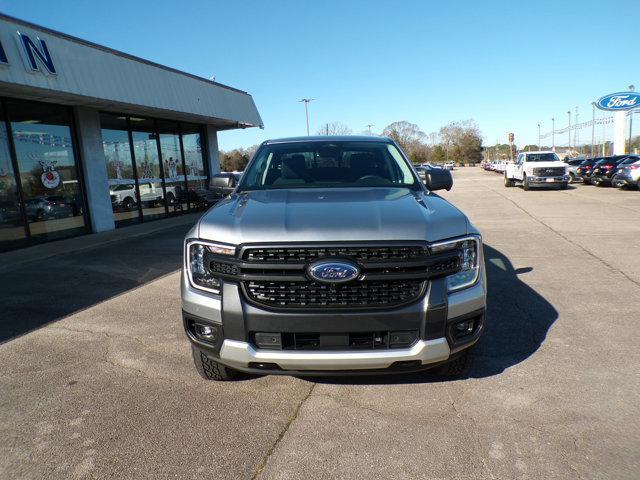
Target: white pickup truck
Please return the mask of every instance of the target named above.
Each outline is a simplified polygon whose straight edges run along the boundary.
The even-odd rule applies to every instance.
[[[504,176],[504,183],[505,187],[513,187],[518,183],[522,184],[524,190],[528,190],[532,187],[537,187],[558,186],[562,189],[566,189],[570,180],[567,170],[566,164],[559,159],[555,152],[549,151],[533,151],[520,153],[517,158],[516,162],[507,164]]]

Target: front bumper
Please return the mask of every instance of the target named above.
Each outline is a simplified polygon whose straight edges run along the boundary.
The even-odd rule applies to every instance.
[[[261,309],[246,302],[238,285],[232,282],[224,283],[222,296],[195,290],[189,283],[185,275],[182,276],[182,305],[185,330],[190,341],[205,354],[216,361],[235,369],[248,372],[312,374],[317,373],[335,374],[339,372],[382,373],[423,369],[445,362],[475,344],[484,330],[486,298],[486,280],[483,267],[478,283],[467,289],[447,295],[444,279],[432,280],[423,297],[416,303],[391,310],[378,310],[339,312],[278,312]],[[419,334],[416,342],[408,348],[353,350],[278,350],[258,348],[251,342],[251,332],[314,332],[329,333],[371,331],[379,330],[417,330]],[[215,343],[204,342],[197,338],[189,327],[191,321],[219,327],[220,337]],[[473,333],[459,339],[452,338],[453,324],[474,318],[476,326]]]
[[[536,176],[528,177],[529,183],[537,186],[546,185],[555,185],[567,183],[571,180],[569,175],[563,175],[565,176],[544,177],[540,176]]]

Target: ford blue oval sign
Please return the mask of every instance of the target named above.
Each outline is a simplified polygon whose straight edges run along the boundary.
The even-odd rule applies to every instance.
[[[599,109],[604,110],[613,111],[634,109],[632,108],[640,107],[640,93],[632,92],[618,92],[620,93],[615,93],[604,96],[598,100],[596,104]]]
[[[308,273],[311,278],[322,283],[345,283],[358,277],[360,270],[357,265],[344,261],[320,261],[309,266]]]

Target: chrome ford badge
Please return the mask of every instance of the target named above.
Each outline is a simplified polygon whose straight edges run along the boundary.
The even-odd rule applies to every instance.
[[[357,265],[344,261],[320,261],[309,266],[308,273],[311,278],[319,282],[326,283],[345,283],[358,277],[360,270]]]

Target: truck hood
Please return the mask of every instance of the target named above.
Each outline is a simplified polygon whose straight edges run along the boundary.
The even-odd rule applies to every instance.
[[[198,226],[198,236],[203,239],[232,244],[271,242],[307,242],[401,240],[433,241],[468,234],[468,222],[464,214],[445,200],[434,194],[425,192],[414,192],[405,188],[341,188],[337,189],[295,189],[252,191],[235,194],[219,203],[203,215]]]

